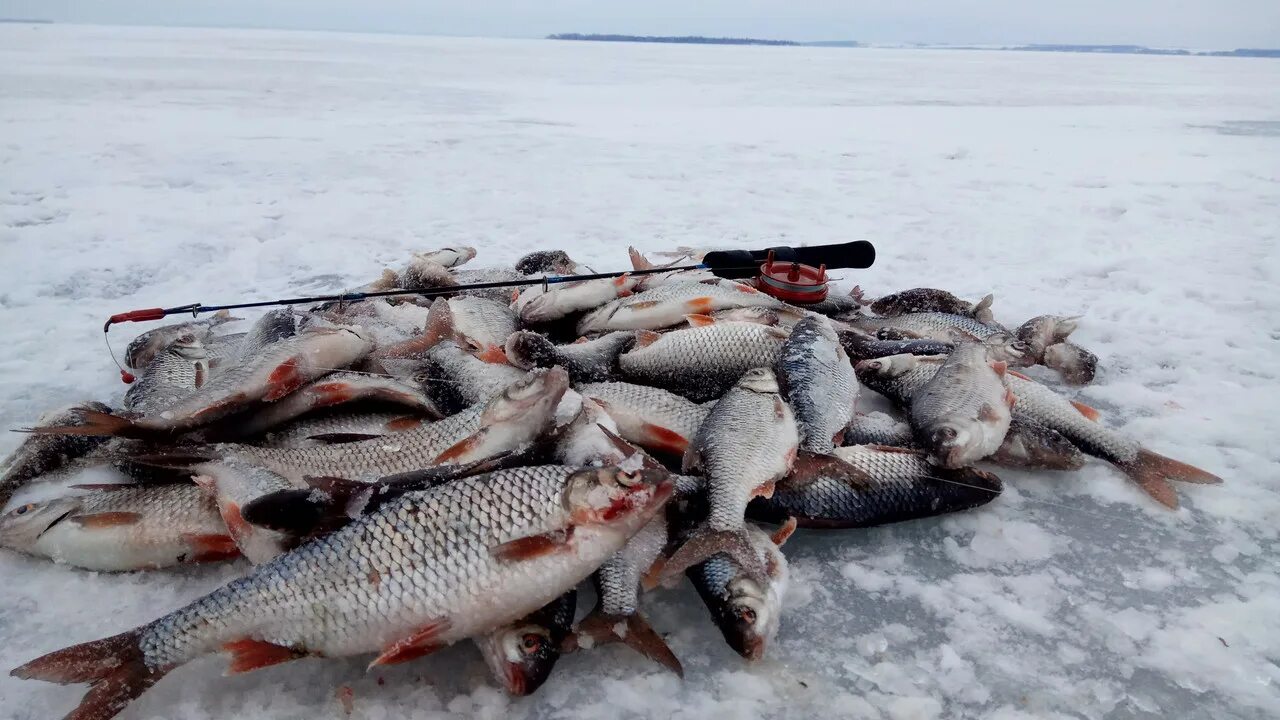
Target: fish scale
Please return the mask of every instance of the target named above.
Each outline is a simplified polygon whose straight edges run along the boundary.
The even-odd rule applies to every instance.
[[[655,330],[680,324],[686,314],[753,306],[775,308],[784,306],[780,301],[747,285],[724,279],[716,279],[697,282],[668,283],[635,295],[618,299],[586,315],[579,321],[577,329],[580,334],[610,330],[629,330],[644,329]]]
[[[710,410],[710,406],[697,404],[678,395],[655,387],[619,382],[581,384],[577,391],[601,404],[618,426],[620,435],[625,439],[648,449],[682,455]]]
[[[828,452],[834,446],[833,439],[851,421],[859,387],[853,368],[829,321],[822,317],[809,316],[796,324],[782,348],[778,364],[778,376],[784,387],[786,396],[801,432],[802,448],[815,452]]]
[[[1008,392],[1000,373],[992,368],[986,346],[974,342],[958,346],[947,358],[934,376],[912,398],[910,412],[911,422],[922,445],[930,450],[930,458],[947,467],[958,467],[988,456],[998,449],[1006,436],[1011,420]]]
[[[961,342],[986,339],[998,333],[1007,332],[1004,328],[986,324],[967,316],[944,313],[928,312],[930,313],[915,313],[885,318],[860,318],[849,321],[850,325],[873,332],[885,328],[896,330],[915,336],[950,342]]]
[[[750,518],[777,523],[794,516],[803,527],[870,527],[972,508],[989,502],[1000,494],[1002,487],[997,476],[971,468],[948,470],[929,463],[924,452],[873,446],[852,446],[834,449],[834,458],[799,458],[790,476],[778,482],[772,498],[755,498],[747,511]]]
[[[157,413],[181,400],[199,388],[210,376],[209,355],[198,340],[188,339],[184,336],[156,354],[125,393],[123,407],[139,414]]]
[[[773,368],[777,362],[788,334],[785,330],[750,322],[716,322],[712,324],[668,332],[645,346],[636,348],[619,356],[619,367],[628,379],[667,388],[697,402],[717,398],[730,388],[744,372],[753,368]]]

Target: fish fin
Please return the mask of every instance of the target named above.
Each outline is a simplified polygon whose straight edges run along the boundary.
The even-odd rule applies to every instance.
[[[423,421],[421,417],[410,415],[406,415],[389,421],[383,426],[388,430],[394,432],[399,432],[415,428],[421,425]]]
[[[628,251],[631,263],[634,270],[650,270],[656,267],[653,263],[646,258],[637,250],[633,246],[629,246]]]
[[[106,720],[116,715],[131,701],[157,682],[168,672],[168,667],[152,670],[147,667],[139,642],[142,629],[136,629],[112,637],[75,645],[43,655],[11,671],[10,675],[17,678],[41,680],[60,684],[93,683],[76,708],[64,720]]]
[[[865,297],[865,291],[858,285],[854,285],[847,295],[856,301],[860,305],[869,305],[871,301]]]
[[[104,436],[144,438],[154,434],[136,426],[133,419],[86,408],[78,408],[76,412],[79,423],[75,425],[49,426],[25,428],[21,431],[34,434]]]
[[[1000,361],[990,361],[990,367],[1002,378],[1007,371],[1008,367],[1007,361]]]
[[[493,547],[490,552],[495,558],[510,562],[525,560],[550,554],[568,551],[572,548],[571,544],[574,533],[574,525],[569,525],[564,529],[515,539]]]
[[[643,310],[658,306],[662,302],[658,300],[649,300],[647,301],[639,301],[627,304],[626,306],[628,310]]]
[[[569,344],[584,344],[590,341],[585,337],[580,337]]]
[[[773,407],[775,419],[781,420],[786,416],[788,408],[785,402],[780,397],[775,395],[773,399]]]
[[[635,349],[647,347],[651,345],[662,337],[660,333],[649,330],[640,330],[636,332]]]
[[[304,656],[306,654],[289,647],[253,638],[247,638],[223,644],[222,649],[231,654],[230,663],[226,671],[226,675],[235,675],[294,660]]]
[[[380,349],[371,354],[370,358],[375,361],[389,359],[419,358],[441,341],[429,331],[421,335]]]
[[[338,444],[363,441],[381,438],[386,436],[378,434],[356,433],[320,433],[322,434],[310,435],[307,439],[328,444]]]
[[[707,314],[714,309],[714,298],[707,296],[690,299],[684,303],[684,307],[694,314]]]
[[[80,515],[70,518],[70,521],[82,527],[98,529],[137,524],[143,517],[142,513],[132,512],[103,512],[94,514]]]
[[[451,622],[447,619],[438,619],[430,622],[411,634],[392,643],[383,649],[382,653],[369,664],[369,669],[383,665],[397,664],[413,660],[432,653],[445,646],[438,638],[450,628]]]
[[[346,498],[337,498],[332,495],[325,496],[310,489],[288,489],[265,494],[245,504],[240,511],[242,520],[247,523],[298,538],[308,538],[342,526],[351,520],[345,515]]]
[[[639,611],[626,616],[604,614],[598,607],[580,622],[576,630],[576,635],[590,637],[596,645],[621,642],[647,658],[656,662],[674,673],[679,677],[684,678],[682,665],[665,641],[651,626],[646,618]],[[622,625],[625,629],[620,633],[618,627]]]
[[[732,282],[728,285],[733,289],[746,294],[755,294],[759,293],[759,290],[743,283]]]
[[[887,452],[917,455],[925,455],[926,453],[917,449],[895,446],[871,444],[863,446],[881,452]]]
[[[440,453],[431,463],[437,465],[456,461],[460,458],[479,447],[488,433],[488,427],[481,429],[469,436],[464,438]]]
[[[268,402],[273,402],[286,396],[303,386],[306,382],[305,376],[299,371],[300,359],[295,356],[281,363],[272,370],[267,380],[267,391],[262,399]]]
[[[1223,482],[1222,478],[1201,469],[1145,449],[1140,449],[1134,461],[1121,465],[1121,469],[1158,500],[1162,499],[1150,491],[1149,487],[1159,487],[1160,483],[1166,484],[1170,480],[1198,484],[1219,484]],[[1169,507],[1176,507],[1176,502]]]
[[[340,380],[326,381],[313,384],[306,389],[317,397],[313,409],[349,402],[355,397],[350,383]]]
[[[1094,408],[1081,402],[1072,400],[1070,403],[1076,409],[1087,419],[1097,422],[1100,418],[1100,412]]]
[[[695,531],[679,549],[662,563],[656,578],[654,571],[659,569],[657,563],[644,578],[643,583],[646,589],[652,589],[662,582],[679,574],[721,552],[729,554],[743,569],[746,574],[757,582],[763,584],[767,581],[767,572],[742,530],[710,530],[703,528]]]
[[[1020,372],[1011,369],[1007,369],[1005,374],[1027,381],[1031,382],[1035,382],[1032,378]]]
[[[798,520],[794,517],[788,517],[786,521],[770,536],[774,546],[782,547],[795,531],[798,525]]]
[[[645,422],[640,425],[639,432],[643,435],[644,439],[640,444],[651,449],[676,455],[684,455],[689,446],[689,442],[685,437],[674,431],[656,424]]]
[[[776,489],[776,480],[770,480],[752,489],[751,498],[755,498],[758,497],[768,499],[772,497]]]
[[[490,345],[480,352],[474,353],[475,357],[487,363],[509,365],[510,363],[507,355],[502,347],[495,345]]]
[[[244,519],[239,504],[231,502],[219,505],[219,513],[232,538],[238,542],[247,539],[253,532],[252,526]]]
[[[709,315],[697,314],[688,314],[684,316],[685,319],[691,327],[702,327],[715,324],[717,322],[715,318]]]
[[[132,455],[127,457],[128,462],[153,467],[182,469],[218,459],[210,450],[210,454],[200,454],[200,450],[195,448],[184,448],[184,449],[152,454]]]
[[[1014,407],[1017,401],[1017,397],[1011,389],[1006,388],[1004,396],[1004,401],[1006,405],[1010,408]]]
[[[455,337],[455,326],[451,306],[446,298],[438,298],[430,304],[422,335],[423,349],[428,349],[443,340]]]
[[[189,558],[191,562],[212,562],[232,559],[240,556],[240,550],[232,536],[224,534],[203,534],[185,533],[182,537],[196,552]]]

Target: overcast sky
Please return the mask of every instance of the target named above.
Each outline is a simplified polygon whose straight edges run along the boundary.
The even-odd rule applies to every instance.
[[[536,38],[553,32],[604,32],[636,34],[735,36],[804,40],[848,39],[879,42],[1040,43],[1124,43],[1205,48],[1280,47],[1280,0],[566,0],[0,0],[0,17],[41,18],[64,22],[183,25],[216,25]]]

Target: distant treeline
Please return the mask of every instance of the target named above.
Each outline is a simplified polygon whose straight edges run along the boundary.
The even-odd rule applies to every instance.
[[[643,36],[612,34],[595,34],[561,33],[549,35],[547,39],[558,40],[565,40],[619,42],[698,44],[786,46],[796,46],[801,44],[793,41],[746,38],[720,38],[697,36]]]

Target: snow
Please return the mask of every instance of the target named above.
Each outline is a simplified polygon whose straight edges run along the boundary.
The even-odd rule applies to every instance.
[[[1007,494],[976,512],[866,531],[798,532],[786,546],[793,577],[778,641],[755,666],[731,653],[689,586],[644,596],[645,611],[686,665],[683,683],[616,644],[565,658],[535,697],[506,698],[468,643],[416,662],[366,675],[366,659],[309,660],[224,679],[221,658],[178,669],[125,712],[129,718],[342,717],[338,688],[351,686],[354,718],[654,718],[826,716],[886,720],[913,718],[1268,718],[1280,716],[1280,501],[1276,409],[1280,402],[1280,64],[1274,60],[944,51],[672,46],[210,30],[0,25],[0,317],[0,424],[19,428],[54,405],[123,393],[98,331],[106,315],[133,308],[276,297],[357,287],[421,248],[476,245],[475,265],[507,263],[533,248],[561,247],[594,269],[624,268],[628,243],[652,251],[684,245],[752,247],[871,238],[880,252],[875,268],[838,274],[872,293],[936,285],[973,300],[994,291],[996,318],[1013,324],[1043,312],[1084,316],[1073,340],[1100,355],[1099,379],[1077,395],[1148,446],[1226,477],[1224,487],[1181,486],[1182,511],[1159,509],[1112,469],[1095,462],[1075,474],[1002,472]],[[0,668],[147,621],[244,572],[241,564],[133,575],[91,574],[7,553],[0,555]],[[82,689],[0,677],[4,718],[48,718],[70,710]],[[112,331],[117,353],[145,325]],[[865,392],[859,411],[879,407]]]

